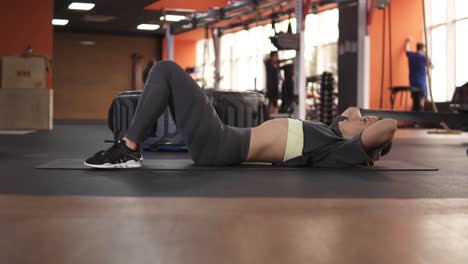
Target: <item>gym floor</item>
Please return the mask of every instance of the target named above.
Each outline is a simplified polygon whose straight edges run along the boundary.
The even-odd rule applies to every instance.
[[[58,158],[85,158],[100,149],[108,147],[102,140],[111,138],[111,134],[103,123],[60,123],[50,132],[42,131],[24,135],[0,135],[0,263],[206,263],[468,263],[468,196],[467,135],[441,135],[427,134],[427,130],[399,129],[392,150],[385,160],[403,160],[436,168],[438,171],[399,171],[321,170],[316,169],[292,171],[238,170],[230,168],[206,171],[120,170],[109,171],[93,170],[53,170],[35,169],[40,165]],[[145,159],[160,158],[187,159],[188,153],[146,153]]]

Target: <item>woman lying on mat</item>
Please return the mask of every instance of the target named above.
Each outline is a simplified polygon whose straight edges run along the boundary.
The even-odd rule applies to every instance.
[[[124,137],[107,150],[99,152],[84,162],[85,165],[96,168],[134,168],[141,167],[143,158],[139,146],[145,139],[146,132],[164,111],[168,105],[177,127],[185,139],[193,160],[197,165],[233,165],[248,161],[260,161],[276,163],[287,166],[344,167],[366,164],[371,164],[382,155],[389,151],[393,137],[397,127],[395,119],[379,119],[373,116],[361,116],[359,109],[354,107],[349,108],[329,126],[319,122],[288,119],[278,119],[270,120],[254,128],[240,128],[224,125],[219,118],[205,93],[184,70],[172,61],[163,61],[154,65],[151,69],[133,119]]]

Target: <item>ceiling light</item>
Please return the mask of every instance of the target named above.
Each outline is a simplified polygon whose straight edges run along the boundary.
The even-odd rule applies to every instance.
[[[68,24],[69,20],[65,19],[52,19],[52,24],[55,25],[59,26],[63,26]]]
[[[90,10],[94,8],[95,4],[93,3],[89,3],[73,2],[68,7],[69,9],[74,10]]]
[[[188,9],[176,8],[166,8],[165,10],[170,12],[174,12],[189,13],[193,13],[197,10],[192,9]]]
[[[137,26],[137,29],[142,30],[156,30],[160,28],[160,25],[154,24],[141,24]]]
[[[84,40],[86,41],[80,41],[79,43],[84,46],[92,46],[96,44],[96,42],[94,41],[88,41]]]
[[[186,16],[180,15],[166,15],[165,18],[166,21],[175,22],[186,19]]]
[[[109,22],[116,19],[118,17],[113,16],[99,15],[93,15],[87,14],[81,17],[81,19],[82,21],[98,23],[104,23]]]

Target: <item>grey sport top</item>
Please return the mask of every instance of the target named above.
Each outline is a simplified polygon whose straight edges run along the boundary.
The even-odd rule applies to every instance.
[[[318,167],[339,168],[348,167],[356,165],[366,165],[371,161],[379,160],[381,148],[378,148],[371,151],[366,151],[363,147],[361,141],[361,133],[350,139],[343,138],[337,123],[348,118],[343,116],[338,116],[329,127],[323,123],[316,121],[303,121],[303,128],[304,142],[302,155],[286,161],[279,163],[279,165],[292,166],[309,166]]]

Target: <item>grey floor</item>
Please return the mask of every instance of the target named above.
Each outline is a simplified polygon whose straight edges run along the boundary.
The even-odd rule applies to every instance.
[[[186,171],[139,171],[39,170],[34,167],[58,158],[83,159],[100,149],[110,147],[103,140],[113,138],[104,123],[61,123],[55,125],[54,131],[41,131],[24,135],[0,135],[0,194],[59,195],[127,196],[216,197],[292,197],[315,198],[468,198],[468,157],[466,152],[468,147],[468,134],[456,135],[429,135],[426,130],[402,129],[398,131],[392,151],[385,160],[404,160],[438,168],[438,171],[347,171],[339,170],[281,171],[244,170]],[[189,153],[145,152],[145,159],[155,158],[189,158]]]
[[[58,158],[84,158],[107,145],[102,142],[111,136],[104,124],[70,124],[57,124],[54,131],[12,136],[0,134],[0,263],[45,263],[52,264],[75,263],[175,263],[207,264],[230,263],[288,263],[361,264],[366,263],[437,264],[468,264],[468,208],[467,135],[428,135],[425,130],[399,130],[391,153],[386,160],[402,160],[437,167],[439,171],[353,171],[321,170],[299,171],[226,170],[206,171],[150,171],[38,170],[36,166]],[[145,153],[146,158],[188,158],[187,154]]]

